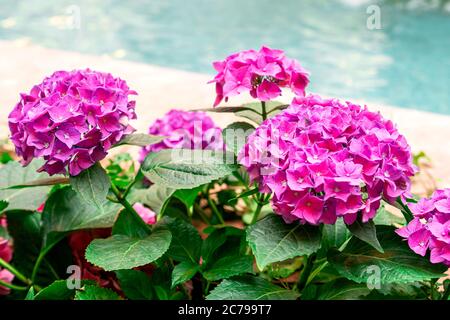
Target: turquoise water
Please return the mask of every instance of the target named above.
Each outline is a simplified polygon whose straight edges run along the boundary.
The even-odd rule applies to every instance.
[[[257,48],[264,44],[285,50],[288,55],[298,59],[311,73],[311,85],[309,90],[327,95],[350,99],[354,98],[441,113],[450,114],[450,1],[428,0],[415,1],[289,0],[215,0],[129,1],[119,0],[99,1],[87,0],[83,1],[63,0],[54,1],[32,0],[24,1],[0,0],[0,39],[29,38],[35,43],[49,47],[98,54],[109,54],[132,60],[188,70],[213,74],[211,61],[219,59],[234,51],[250,48]],[[367,5],[377,3],[381,10],[381,30],[370,30],[366,27]]]

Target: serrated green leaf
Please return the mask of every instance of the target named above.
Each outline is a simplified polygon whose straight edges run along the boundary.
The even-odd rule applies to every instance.
[[[199,265],[194,263],[190,261],[183,261],[174,267],[172,275],[172,288],[189,280],[199,271],[200,267]]]
[[[166,149],[156,153],[150,153],[146,158],[141,168],[144,175],[151,181],[156,184],[161,184],[171,188],[180,189],[194,188],[231,174],[238,166],[234,164],[234,155],[230,153],[225,153],[216,151],[208,150],[172,149]]]
[[[250,256],[225,256],[214,262],[210,264],[206,270],[202,271],[203,276],[210,281],[214,281],[228,278],[246,273],[253,273],[253,258]]]
[[[120,298],[118,294],[111,290],[106,288],[102,288],[95,285],[86,285],[77,291],[75,295],[75,300],[120,300]]]
[[[377,236],[385,253],[381,253],[368,244],[356,238],[352,238],[342,252],[332,248],[328,253],[328,261],[342,276],[359,283],[378,280],[381,285],[391,283],[403,283],[417,281],[428,280],[432,278],[439,278],[446,269],[445,266],[437,264],[431,264],[426,257],[422,257],[414,253],[408,246],[399,236],[395,234],[395,228],[386,226],[377,226]],[[375,277],[379,275],[379,279]]]
[[[24,184],[35,180],[49,178],[48,174],[35,172],[43,165],[43,161],[39,160],[35,160],[26,167],[22,167],[18,162],[10,162],[0,168],[0,200],[8,202],[8,207],[6,208],[8,211],[17,210],[27,210],[34,211],[46,200],[47,195],[51,188],[50,186],[42,186],[30,188],[10,189],[6,189],[13,186]]]
[[[148,134],[140,133],[134,133],[136,134],[131,134],[124,136],[124,138],[117,144],[114,146],[127,145],[131,145],[144,147],[150,145],[155,144],[160,142],[166,138],[165,136],[157,136]]]
[[[226,127],[222,132],[223,138],[228,150],[232,151],[237,155],[238,153],[245,144],[249,135],[255,130],[254,126],[249,123],[245,122],[234,122]]]
[[[211,258],[213,254],[218,248],[224,244],[227,238],[225,228],[220,228],[222,229],[215,229],[203,242],[201,250],[201,255],[203,260],[203,264],[205,265],[209,264]]]
[[[271,283],[261,278],[253,276],[241,276],[231,279],[224,280],[215,288],[211,292],[206,298],[208,300],[294,300],[300,295],[293,291],[287,290]]]
[[[155,231],[150,235],[144,238],[133,238],[122,235],[117,235],[104,239],[96,239],[90,243],[86,250],[85,256],[87,260],[93,264],[102,268],[106,271],[111,271],[123,269],[130,269],[148,264],[158,259],[166,252],[170,245],[171,239],[171,233],[167,230],[161,229]]]
[[[135,270],[117,270],[116,273],[121,288],[124,293],[128,299],[133,300],[151,300],[153,296],[152,286],[150,278],[147,274],[141,271]]]
[[[106,172],[98,162],[96,164],[85,170],[81,172],[78,176],[70,177],[70,183],[72,187],[79,195],[81,199],[90,205],[96,206],[100,208],[103,206],[111,184],[110,180]]]
[[[199,262],[200,256],[200,252],[202,244],[202,240],[196,228],[186,221],[176,218],[163,217],[165,218],[158,225],[167,227],[172,234],[172,239],[169,250],[168,248],[167,255],[177,261],[189,261],[195,264]]]
[[[382,253],[384,252],[382,247],[377,237],[377,233],[375,225],[373,221],[371,220],[363,224],[359,217],[353,224],[347,226],[351,233],[358,238],[363,241],[369,244],[377,250]]]
[[[384,204],[382,204],[378,210],[376,215],[373,220],[376,225],[386,225],[390,226],[395,225],[404,225],[405,223],[405,219],[403,216],[399,216],[394,214],[388,210],[386,208]]]
[[[262,107],[261,102],[254,102],[250,103],[244,104],[241,107],[246,108],[235,113],[238,116],[246,118],[254,122],[259,125],[263,122],[262,115],[261,117],[262,111]],[[268,101],[265,103],[267,116],[269,118],[275,115],[282,110],[288,107],[288,105],[282,103],[277,101]],[[259,113],[252,112],[247,109],[255,110]]]
[[[203,186],[199,186],[199,187],[188,189],[180,189],[176,190],[173,194],[173,196],[177,198],[184,203],[187,208],[191,208],[193,205],[197,197]]]
[[[307,225],[302,225],[298,223],[286,224],[281,217],[272,214],[267,216],[253,225],[249,226],[247,230],[247,240],[255,256],[258,267],[261,270],[270,263],[277,262],[303,255],[308,255],[317,251],[320,247],[320,233],[318,228]]]
[[[43,217],[44,229],[46,233],[55,232],[63,232],[91,228],[106,228],[112,226],[118,214],[122,207],[118,204],[112,203],[105,198],[99,207],[89,204],[85,201],[74,191],[69,187],[65,187],[54,192],[48,199],[44,208]]]

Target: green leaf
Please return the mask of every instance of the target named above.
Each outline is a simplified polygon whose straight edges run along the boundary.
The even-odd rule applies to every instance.
[[[8,206],[8,202],[6,201],[0,200],[0,213]]]
[[[319,287],[315,297],[313,298],[316,300],[359,300],[364,297],[370,294],[371,290],[367,286],[366,284],[359,284],[349,280],[342,278],[329,282]],[[302,294],[302,299],[304,299],[303,296]]]
[[[106,288],[102,288],[95,285],[86,285],[77,291],[75,295],[75,300],[120,300],[120,298],[117,293],[111,290]]]
[[[173,270],[172,277],[172,288],[189,280],[199,271],[200,267],[199,265],[194,263],[190,261],[184,261],[175,266]]]
[[[122,210],[113,227],[112,232],[113,235],[118,235],[118,234],[136,238],[144,238],[150,235],[151,231],[149,226],[137,215],[127,210]]]
[[[152,286],[150,278],[147,274],[141,271],[135,270],[117,270],[116,273],[118,279],[122,290],[128,299],[133,300],[151,300],[153,296],[152,290]]]
[[[35,292],[34,287],[30,287],[30,289],[28,291],[26,297],[25,295],[25,300],[34,300],[35,294]]]
[[[249,190],[242,193],[236,197],[232,199],[228,200],[231,201],[236,200],[241,198],[245,198],[253,195],[258,193],[259,191],[258,187],[253,189]]]
[[[328,261],[342,276],[359,283],[378,280],[381,285],[392,283],[403,283],[417,281],[428,280],[431,278],[439,278],[446,269],[445,265],[431,264],[426,257],[422,257],[414,253],[408,246],[399,236],[395,234],[395,228],[386,226],[377,226],[377,236],[385,253],[381,253],[368,244],[356,238],[352,238],[342,252],[332,248],[328,253]],[[379,270],[380,279],[375,279]]]
[[[298,223],[286,224],[281,217],[272,214],[267,216],[253,225],[249,226],[247,230],[247,240],[255,256],[258,267],[261,270],[270,263],[281,261],[303,255],[308,255],[317,251],[320,247],[320,233],[318,228],[307,225],[302,225]]]
[[[44,229],[46,233],[53,232],[63,232],[91,228],[106,228],[112,226],[118,214],[122,207],[118,204],[109,201],[105,198],[100,206],[91,205],[84,201],[79,194],[74,191],[69,187],[65,187],[54,192],[49,198],[46,203],[43,214]]]
[[[8,202],[7,211],[18,210],[28,210],[35,211],[41,204],[45,202],[47,195],[51,188],[48,186],[42,186],[30,188],[12,189],[6,189],[13,186],[25,184],[31,181],[47,178],[49,176],[45,173],[39,173],[35,171],[43,165],[43,161],[39,160],[35,160],[26,167],[22,167],[18,162],[10,162],[0,168],[0,200]]]
[[[46,178],[39,179],[31,181],[16,185],[13,185],[2,189],[8,190],[17,189],[29,188],[33,187],[46,186],[52,186],[62,184],[69,184],[69,178],[67,178],[61,175],[57,175],[59,176],[54,176]]]
[[[215,251],[221,246],[224,244],[227,238],[225,228],[220,228],[222,229],[215,229],[203,242],[203,244],[201,250],[201,255],[203,260],[203,264],[206,265],[210,262],[210,259]]]
[[[139,202],[144,204],[151,208],[155,213],[159,214],[163,212],[166,205],[168,201],[172,195],[176,190],[162,185],[157,184],[153,184],[147,189],[141,189],[133,188],[128,198],[131,203]]]
[[[89,168],[81,172],[78,176],[70,177],[70,183],[72,187],[79,195],[82,200],[91,205],[101,208],[105,201],[107,195],[109,191],[111,184],[110,180],[106,172],[99,163],[97,163]]]
[[[222,132],[223,138],[228,150],[233,151],[237,155],[238,153],[245,144],[248,136],[255,130],[254,126],[246,122],[236,122],[227,126]]]
[[[209,265],[209,267],[205,270],[202,273],[205,278],[210,281],[214,281],[227,278],[245,273],[253,273],[253,258],[250,256],[225,256]]]
[[[195,264],[199,262],[200,258],[200,252],[202,245],[202,240],[196,228],[191,224],[183,220],[176,218],[177,219],[166,217],[158,224],[167,227],[172,234],[172,239],[169,250],[167,251],[167,255],[177,261],[189,261]]]
[[[75,289],[69,289],[67,285],[67,280],[57,280],[45,288],[44,288],[36,294],[33,300],[68,300],[73,297],[75,293]]]
[[[191,111],[195,111],[212,112],[217,113],[235,113],[244,111],[255,112],[259,112],[253,108],[249,107],[241,106],[228,106],[226,107],[217,107],[211,108],[195,109]]]
[[[347,226],[351,233],[358,238],[363,241],[369,244],[377,250],[382,253],[384,252],[382,247],[379,242],[377,238],[377,233],[375,225],[373,221],[371,220],[365,223],[364,224],[359,217],[353,224]]]
[[[144,147],[150,145],[155,144],[160,142],[166,138],[165,136],[158,136],[147,134],[141,133],[137,133],[135,134],[131,134],[124,136],[124,138],[117,144],[114,146],[127,145],[131,145]]]
[[[156,153],[150,153],[145,160],[141,168],[144,175],[151,181],[156,184],[162,184],[170,188],[181,189],[194,188],[231,174],[237,167],[234,163],[234,155],[230,153],[225,153],[216,151],[208,150],[172,149],[166,149]]]
[[[324,248],[327,249],[334,247],[340,248],[351,236],[351,232],[348,230],[347,226],[342,219],[338,219],[335,224],[331,225],[327,224],[324,224],[322,230],[322,243]]]
[[[224,280],[215,288],[211,292],[206,298],[208,300],[294,300],[300,295],[293,291],[287,290],[271,283],[261,278],[253,276],[241,276],[231,279]]]
[[[171,235],[169,231],[161,229],[154,232],[150,235],[144,238],[133,238],[122,235],[117,235],[104,239],[96,239],[90,243],[86,250],[85,256],[87,260],[93,264],[102,268],[106,271],[110,271],[124,269],[130,269],[148,264],[158,259],[166,252],[170,245],[171,239]]]

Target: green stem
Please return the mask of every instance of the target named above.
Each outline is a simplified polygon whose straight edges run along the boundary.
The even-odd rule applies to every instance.
[[[251,225],[255,223],[256,223],[261,212],[262,208],[264,204],[265,196],[264,194],[261,194],[257,202],[257,207],[254,214],[252,219],[251,221]]]
[[[297,288],[298,288],[299,292],[301,292],[306,286],[308,282],[308,279],[312,271],[315,259],[316,259],[316,254],[310,254],[312,255],[308,256],[305,266],[300,276],[300,277]]]
[[[115,183],[111,183],[111,189],[116,197],[119,203],[128,211],[133,215],[139,219],[136,220],[138,220],[143,228],[146,229],[148,228],[148,225],[144,222],[140,216],[132,206],[121,193],[118,189],[114,184]]]
[[[9,288],[15,290],[25,291],[28,290],[28,287],[13,285],[15,284],[8,283],[1,280],[0,281],[0,286]]]
[[[16,276],[15,277],[24,283],[28,285],[30,285],[32,282],[20,272],[15,268],[11,265],[2,259],[0,257],[0,266],[6,269]]]
[[[211,208],[213,212],[217,217],[220,222],[220,224],[224,225],[225,223],[225,222],[222,216],[213,200],[210,199],[208,195],[207,194],[207,199],[208,203]]]
[[[199,214],[200,218],[208,225],[212,225],[211,224],[208,218],[201,207],[196,203],[194,203],[194,211]]]
[[[263,121],[267,119],[266,103],[265,101],[261,101],[262,111],[262,117]]]

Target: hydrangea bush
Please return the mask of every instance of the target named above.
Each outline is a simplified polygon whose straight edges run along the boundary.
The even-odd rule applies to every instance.
[[[9,116],[10,137],[17,154],[3,158],[0,170],[0,299],[151,300],[301,299],[449,299],[450,285],[443,278],[450,264],[450,189],[438,190],[429,198],[420,199],[410,191],[411,179],[417,172],[407,140],[391,121],[363,106],[347,101],[306,93],[308,74],[297,61],[289,58],[280,50],[264,47],[236,53],[214,64],[217,74],[214,79],[217,97],[213,108],[193,111],[172,110],[150,124],[147,134],[134,132],[131,122],[136,118],[133,96],[137,94],[124,81],[109,74],[90,70],[58,71],[23,95]],[[206,113],[232,113],[243,119],[220,129]],[[222,107],[220,102],[241,93],[249,93],[255,101],[240,106]],[[288,105],[276,101],[286,90],[296,97]],[[118,152],[107,155],[116,146]]]

